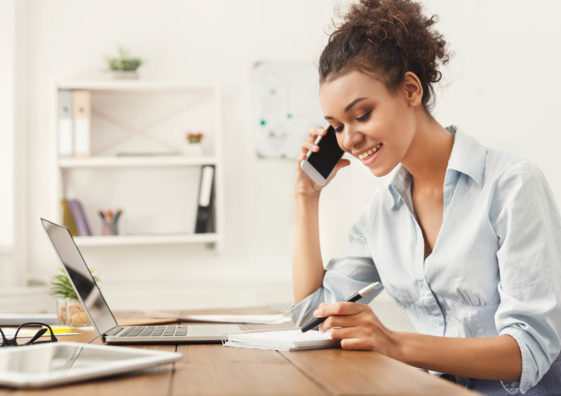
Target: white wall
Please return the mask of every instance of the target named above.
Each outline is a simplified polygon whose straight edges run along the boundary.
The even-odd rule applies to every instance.
[[[54,154],[45,149],[49,144],[45,129],[53,120],[48,104],[52,79],[103,78],[104,56],[112,53],[122,44],[149,61],[141,69],[142,77],[148,79],[211,80],[217,78],[223,83],[223,110],[225,173],[225,250],[218,256],[190,246],[85,249],[84,254],[101,276],[108,299],[116,308],[131,308],[123,294],[136,294],[142,299],[133,307],[190,307],[208,305],[252,305],[291,300],[290,279],[292,224],[292,183],[295,172],[295,161],[257,159],[251,124],[251,66],[258,60],[289,60],[316,61],[325,43],[335,4],[344,2],[317,0],[159,1],[119,0],[90,2],[70,0],[27,0],[26,42],[28,58],[25,79],[29,87],[29,176],[28,187],[29,271],[33,279],[44,279],[54,272],[56,261],[38,222],[39,216],[48,214],[52,209],[43,197],[52,195],[53,169],[44,165],[52,163]],[[561,180],[556,176],[559,139],[556,115],[561,109],[560,82],[555,73],[561,54],[555,38],[561,37],[561,27],[555,17],[561,10],[561,3],[554,0],[526,3],[511,1],[469,1],[432,0],[425,2],[430,9],[441,16],[440,29],[448,39],[456,55],[444,70],[444,89],[439,89],[435,116],[444,124],[455,123],[484,143],[519,153],[537,162],[545,172],[558,199],[561,195]],[[372,190],[381,184],[356,164],[342,173],[323,194],[321,211],[322,241],[325,260],[343,250],[346,244],[346,232],[366,202]],[[193,299],[190,293],[203,293],[208,299]],[[222,290],[211,299],[210,291]]]
[[[17,281],[17,274],[12,269],[14,265],[14,156],[14,88],[15,44],[15,12],[13,0],[8,0],[0,3],[0,52],[2,56],[2,62],[0,62],[0,195],[0,208],[2,208],[2,214],[0,222],[0,285],[5,286]]]
[[[14,110],[14,91],[15,39],[15,13],[13,0],[0,2],[0,52],[2,56],[2,62],[0,62],[0,183],[2,187],[0,191],[0,207],[3,213],[0,223],[0,249],[12,248],[13,242],[13,182],[14,166],[13,162]]]

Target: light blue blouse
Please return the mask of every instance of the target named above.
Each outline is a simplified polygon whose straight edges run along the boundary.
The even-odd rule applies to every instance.
[[[488,337],[507,334],[515,338],[520,348],[522,359],[522,373],[520,382],[502,382],[508,392],[525,392],[541,379],[561,351],[561,218],[553,195],[544,176],[538,167],[513,155],[482,146],[479,142],[453,127],[446,128],[456,136],[445,176],[443,194],[444,201],[442,226],[432,253],[424,260],[424,241],[421,229],[415,217],[411,196],[411,174],[401,165],[390,185],[375,191],[368,205],[349,233],[350,244],[348,253],[343,257],[329,260],[322,287],[288,310],[296,324],[300,324],[310,319],[315,308],[322,302],[332,303],[343,300],[359,289],[376,280],[381,281],[387,292],[407,313],[412,324],[419,333],[447,337]],[[368,297],[358,302],[369,304]]]

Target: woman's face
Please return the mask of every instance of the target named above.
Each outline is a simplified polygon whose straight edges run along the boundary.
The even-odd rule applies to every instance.
[[[357,71],[353,71],[334,80],[323,83],[320,88],[320,101],[326,119],[335,130],[339,146],[344,150],[359,159],[377,177],[386,175],[400,163],[406,154],[415,134],[415,108],[410,106],[405,88],[400,88],[393,94],[387,89],[384,83],[369,75]]]

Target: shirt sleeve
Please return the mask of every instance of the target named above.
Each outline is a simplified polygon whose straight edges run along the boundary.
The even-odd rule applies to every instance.
[[[376,269],[368,248],[366,240],[357,222],[351,229],[349,233],[349,248],[343,257],[331,259],[326,266],[322,285],[317,290],[295,305],[291,306],[287,312],[297,326],[301,326],[313,318],[312,312],[322,303],[333,303],[344,300],[369,284],[376,281],[380,282],[380,278]],[[358,303],[367,304],[374,298],[375,292],[373,296],[367,296],[358,301]]]
[[[555,200],[544,176],[538,167],[527,162],[523,162],[509,169],[501,176],[496,184],[496,192],[491,213],[491,220],[499,239],[499,248],[497,255],[500,277],[498,290],[501,302],[495,315],[495,323],[498,333],[512,336],[519,344],[522,360],[522,374],[519,382],[502,382],[504,388],[511,393],[524,393],[537,384],[547,371],[561,350],[561,285],[561,220]]]

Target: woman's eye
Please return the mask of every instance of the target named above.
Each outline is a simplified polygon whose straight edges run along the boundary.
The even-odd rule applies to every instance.
[[[335,128],[334,126],[334,131],[337,132],[341,132],[343,130],[343,126],[340,126]]]
[[[371,113],[370,111],[356,118],[357,121],[364,121],[368,120],[369,117]]]

